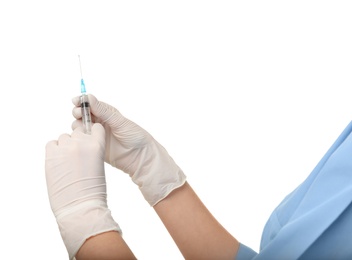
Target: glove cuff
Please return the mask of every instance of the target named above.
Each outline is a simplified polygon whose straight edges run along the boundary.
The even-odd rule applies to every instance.
[[[144,197],[152,207],[169,195],[173,190],[182,186],[186,181],[186,177],[182,170],[178,166],[167,152],[164,147],[154,140],[143,152],[144,153],[143,160],[144,164],[139,167],[132,177],[133,182],[137,184]]]
[[[69,255],[69,259],[72,260],[80,248],[87,239],[93,236],[110,231],[116,231],[122,233],[119,225],[112,219],[111,212],[108,208],[106,203],[99,200],[94,200],[85,202],[84,203],[58,215],[56,219],[60,230],[61,235]]]

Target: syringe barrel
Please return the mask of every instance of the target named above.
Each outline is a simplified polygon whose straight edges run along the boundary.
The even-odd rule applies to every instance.
[[[88,97],[86,94],[82,94],[80,98],[81,109],[82,115],[82,120],[85,134],[91,134],[91,127],[92,123],[91,118],[90,106],[89,102]]]

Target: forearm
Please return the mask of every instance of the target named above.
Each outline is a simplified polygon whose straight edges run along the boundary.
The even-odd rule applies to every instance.
[[[77,260],[121,260],[136,259],[132,252],[121,236],[120,233],[112,231],[113,232],[106,232],[92,237],[87,239],[75,256]]]
[[[154,206],[154,208],[183,255],[187,259],[234,259],[236,255],[239,245],[238,241],[222,227],[218,221],[214,218],[201,201],[188,183],[186,182],[183,186],[173,191],[171,194]]]

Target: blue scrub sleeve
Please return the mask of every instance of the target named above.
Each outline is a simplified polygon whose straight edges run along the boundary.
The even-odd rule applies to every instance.
[[[340,135],[310,174],[298,187],[285,198],[273,212],[265,226],[263,232],[259,254],[252,259],[258,259],[271,260],[293,259],[308,260],[316,259],[323,260],[337,259],[339,260],[352,259],[352,162],[352,121]]]
[[[235,260],[248,260],[253,259],[256,255],[257,257],[257,253],[250,248],[240,243],[239,249],[236,256]]]

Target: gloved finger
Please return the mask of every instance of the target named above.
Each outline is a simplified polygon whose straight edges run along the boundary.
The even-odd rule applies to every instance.
[[[116,108],[113,107],[108,104],[105,103],[98,100],[94,95],[90,94],[88,94],[88,99],[90,104],[92,116],[98,120],[94,122],[106,123],[110,125],[116,124],[120,119],[123,119],[123,117]],[[74,107],[72,112],[74,117],[77,119],[81,118],[82,114],[81,115],[80,104],[80,97],[78,96],[72,99],[73,104],[77,107]]]
[[[59,146],[62,145],[67,144],[70,140],[71,136],[67,134],[63,134],[61,135],[60,135],[57,142]]]
[[[82,116],[81,108],[79,107],[74,107],[72,110],[72,114],[76,119],[80,119]]]
[[[81,108],[77,107],[74,107],[72,111],[72,115],[78,120],[82,118],[82,112]],[[93,115],[91,115],[92,121],[95,122],[95,116]]]
[[[104,102],[99,101],[96,97],[88,93],[88,97],[90,102],[91,109],[91,113],[97,118],[99,122],[104,123],[106,123],[111,126],[115,124],[121,120],[119,119],[123,119],[123,117],[118,110],[114,107]]]
[[[99,142],[101,144],[105,146],[105,130],[103,126],[99,123],[96,123],[92,125],[91,131],[91,135],[96,138]]]
[[[80,96],[77,96],[72,99],[72,103],[77,107],[81,106],[80,105]]]
[[[71,137],[79,137],[86,134],[84,134],[83,126],[84,125],[80,126],[79,126],[75,128],[71,134]]]
[[[76,107],[80,107],[80,96],[75,96],[77,97],[72,98],[72,102]],[[90,94],[88,94],[88,98],[89,102],[92,102],[92,100],[97,100],[97,99],[94,95]]]
[[[83,127],[83,123],[82,120],[77,120],[73,121],[73,122],[71,126],[72,130],[74,130],[78,127]]]
[[[47,152],[50,148],[51,150],[53,147],[57,147],[58,145],[58,141],[57,140],[53,140],[51,141],[50,141],[47,143],[45,148]]]

